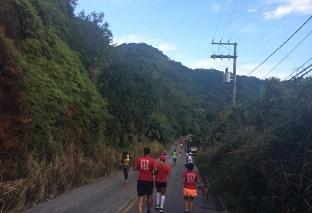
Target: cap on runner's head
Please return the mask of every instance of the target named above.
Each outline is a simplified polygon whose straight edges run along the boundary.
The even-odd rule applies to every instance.
[[[189,152],[189,155],[192,155],[192,152]]]
[[[166,154],[167,153],[163,151],[159,154],[165,156]]]

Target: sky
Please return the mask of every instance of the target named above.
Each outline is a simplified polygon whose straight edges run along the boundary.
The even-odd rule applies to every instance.
[[[233,55],[233,46],[211,45],[212,41],[219,42],[237,42],[237,75],[247,75],[295,32],[312,14],[312,0],[79,0],[76,12],[83,10],[88,13],[93,11],[103,12],[113,34],[113,44],[118,45],[125,43],[138,43],[142,42],[152,45],[160,50],[171,59],[177,61],[190,68],[212,68],[223,71],[227,67],[232,71],[234,61],[226,59],[210,59],[211,54]],[[303,28],[265,63],[249,75],[261,78],[277,77],[283,80],[297,68],[299,68],[312,57],[312,19]],[[287,57],[280,64],[276,66],[286,55]]]

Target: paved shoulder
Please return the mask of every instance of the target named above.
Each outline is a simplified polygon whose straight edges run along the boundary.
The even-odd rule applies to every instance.
[[[69,192],[61,195],[55,199],[43,202],[25,211],[27,213],[87,213],[104,213],[121,212],[122,209],[129,204],[130,201],[135,199],[136,197],[134,193],[136,190],[136,179],[137,173],[131,170],[129,174],[129,186],[122,186],[123,180],[123,176],[121,172],[106,178],[101,179],[95,183],[80,187]]]

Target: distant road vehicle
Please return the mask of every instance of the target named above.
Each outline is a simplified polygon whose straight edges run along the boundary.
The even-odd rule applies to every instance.
[[[192,156],[196,156],[196,154],[198,150],[199,149],[195,146],[191,146],[190,151],[192,152]]]

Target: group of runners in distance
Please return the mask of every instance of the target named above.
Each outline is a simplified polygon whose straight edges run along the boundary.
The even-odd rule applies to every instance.
[[[143,213],[144,205],[144,198],[146,195],[147,205],[147,213],[151,213],[151,211],[153,204],[153,189],[155,184],[157,192],[156,195],[156,201],[155,210],[156,210],[162,213],[165,212],[164,206],[166,198],[167,181],[170,175],[170,164],[167,163],[167,155],[165,152],[161,152],[159,158],[159,162],[150,156],[151,151],[149,147],[145,147],[143,152],[144,154],[133,161],[133,169],[138,172],[137,188],[138,200],[138,213]],[[192,157],[191,153],[186,153],[186,162],[185,166],[186,168],[182,175],[183,185],[183,193],[185,208],[186,213],[192,212],[193,208],[193,202],[195,197],[197,197],[196,185],[200,182],[199,174],[194,170],[194,166]],[[126,151],[122,155],[122,161],[124,176],[124,185],[128,185],[128,173],[131,165],[130,161],[132,160],[130,156]],[[172,167],[176,166],[177,158],[177,151],[175,150],[171,153],[172,161]],[[180,151],[178,156],[182,156]]]

